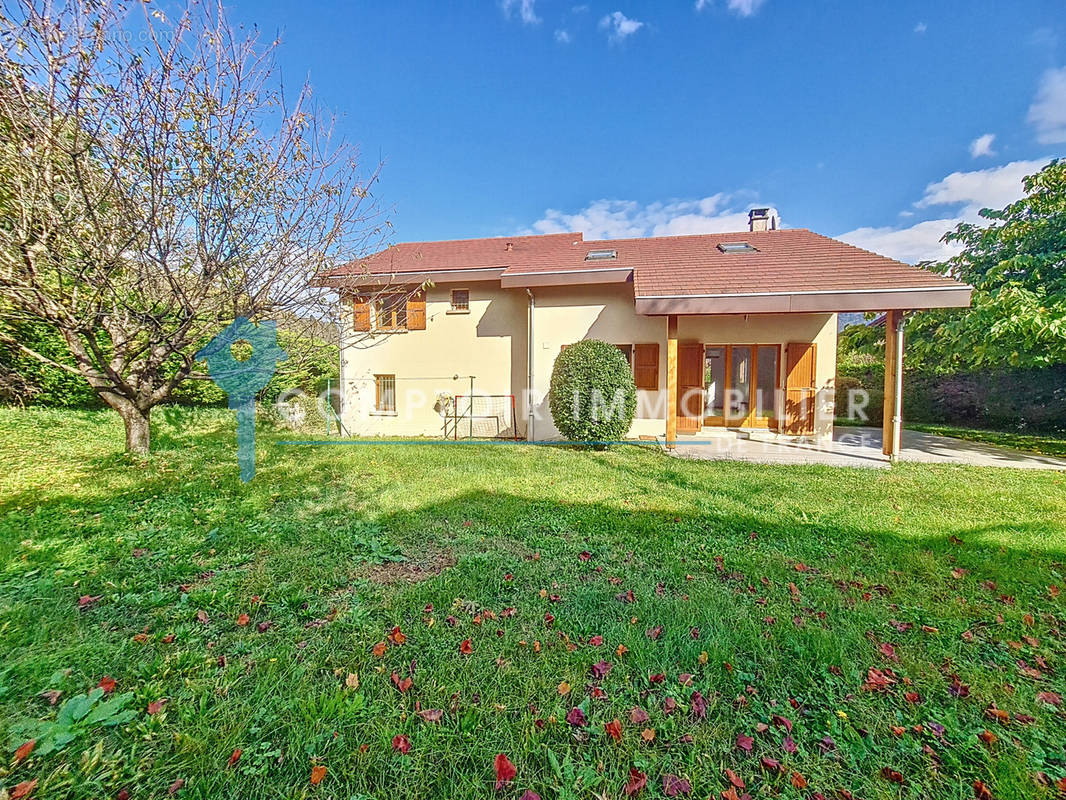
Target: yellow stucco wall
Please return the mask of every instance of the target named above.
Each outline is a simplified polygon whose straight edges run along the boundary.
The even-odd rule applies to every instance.
[[[427,330],[375,335],[345,333],[348,345],[342,352],[341,378],[344,389],[344,421],[351,435],[390,436],[441,436],[443,419],[433,407],[437,393],[468,394],[470,374],[475,376],[475,389],[482,394],[515,394],[519,435],[526,436],[529,410],[527,396],[532,397],[536,439],[559,438],[546,403],[553,363],[563,346],[584,339],[599,339],[616,344],[659,343],[659,392],[641,390],[637,409],[644,409],[643,418],[635,419],[629,435],[663,435],[665,428],[666,388],[666,318],[639,316],[634,311],[632,283],[563,287],[543,287],[532,290],[535,297],[532,392],[527,394],[529,299],[524,289],[501,289],[498,284],[488,282],[430,288],[427,292]],[[786,344],[790,342],[816,342],[817,348],[816,379],[819,388],[815,427],[819,437],[832,435],[836,339],[836,317],[832,313],[690,317],[679,318],[679,339],[712,344]],[[397,416],[381,416],[374,413],[374,374],[396,375]],[[470,314],[449,313],[451,288],[470,288]]]

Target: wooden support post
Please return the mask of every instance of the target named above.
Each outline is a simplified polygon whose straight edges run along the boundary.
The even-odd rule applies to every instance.
[[[901,401],[899,394],[901,380],[897,372],[901,365],[901,354],[902,342],[899,333],[899,325],[902,318],[902,310],[887,311],[885,318],[885,368],[883,422],[883,453],[894,460],[898,457],[901,444],[902,422],[900,417]]]
[[[676,315],[668,315],[667,367],[667,390],[666,443],[667,449],[672,449],[676,446],[677,430],[677,406],[678,378],[677,374],[678,360],[678,321]]]

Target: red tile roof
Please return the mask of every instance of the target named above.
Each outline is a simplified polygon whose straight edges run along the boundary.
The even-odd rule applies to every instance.
[[[411,275],[435,271],[499,268],[511,286],[521,282],[522,275],[537,275],[537,284],[544,285],[553,272],[562,276],[582,271],[631,269],[636,297],[868,291],[963,287],[951,279],[803,229],[588,241],[579,233],[399,244],[325,275],[327,282],[370,276]],[[749,243],[755,252],[725,253],[717,248],[720,243]],[[591,250],[616,250],[617,258],[591,261],[585,258]]]

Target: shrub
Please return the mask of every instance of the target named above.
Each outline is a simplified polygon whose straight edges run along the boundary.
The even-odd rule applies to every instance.
[[[616,346],[598,340],[585,340],[565,348],[556,359],[551,378],[549,404],[554,423],[563,436],[574,441],[606,442],[619,440],[628,432],[635,414],[636,402],[636,391],[631,369],[625,358]]]

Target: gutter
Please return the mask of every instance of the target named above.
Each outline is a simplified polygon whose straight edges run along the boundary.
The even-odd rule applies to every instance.
[[[535,351],[534,340],[534,324],[535,298],[531,289],[525,288],[529,299],[528,347],[527,362],[527,381],[526,400],[528,408],[527,441],[535,441],[533,397],[534,355]]]

